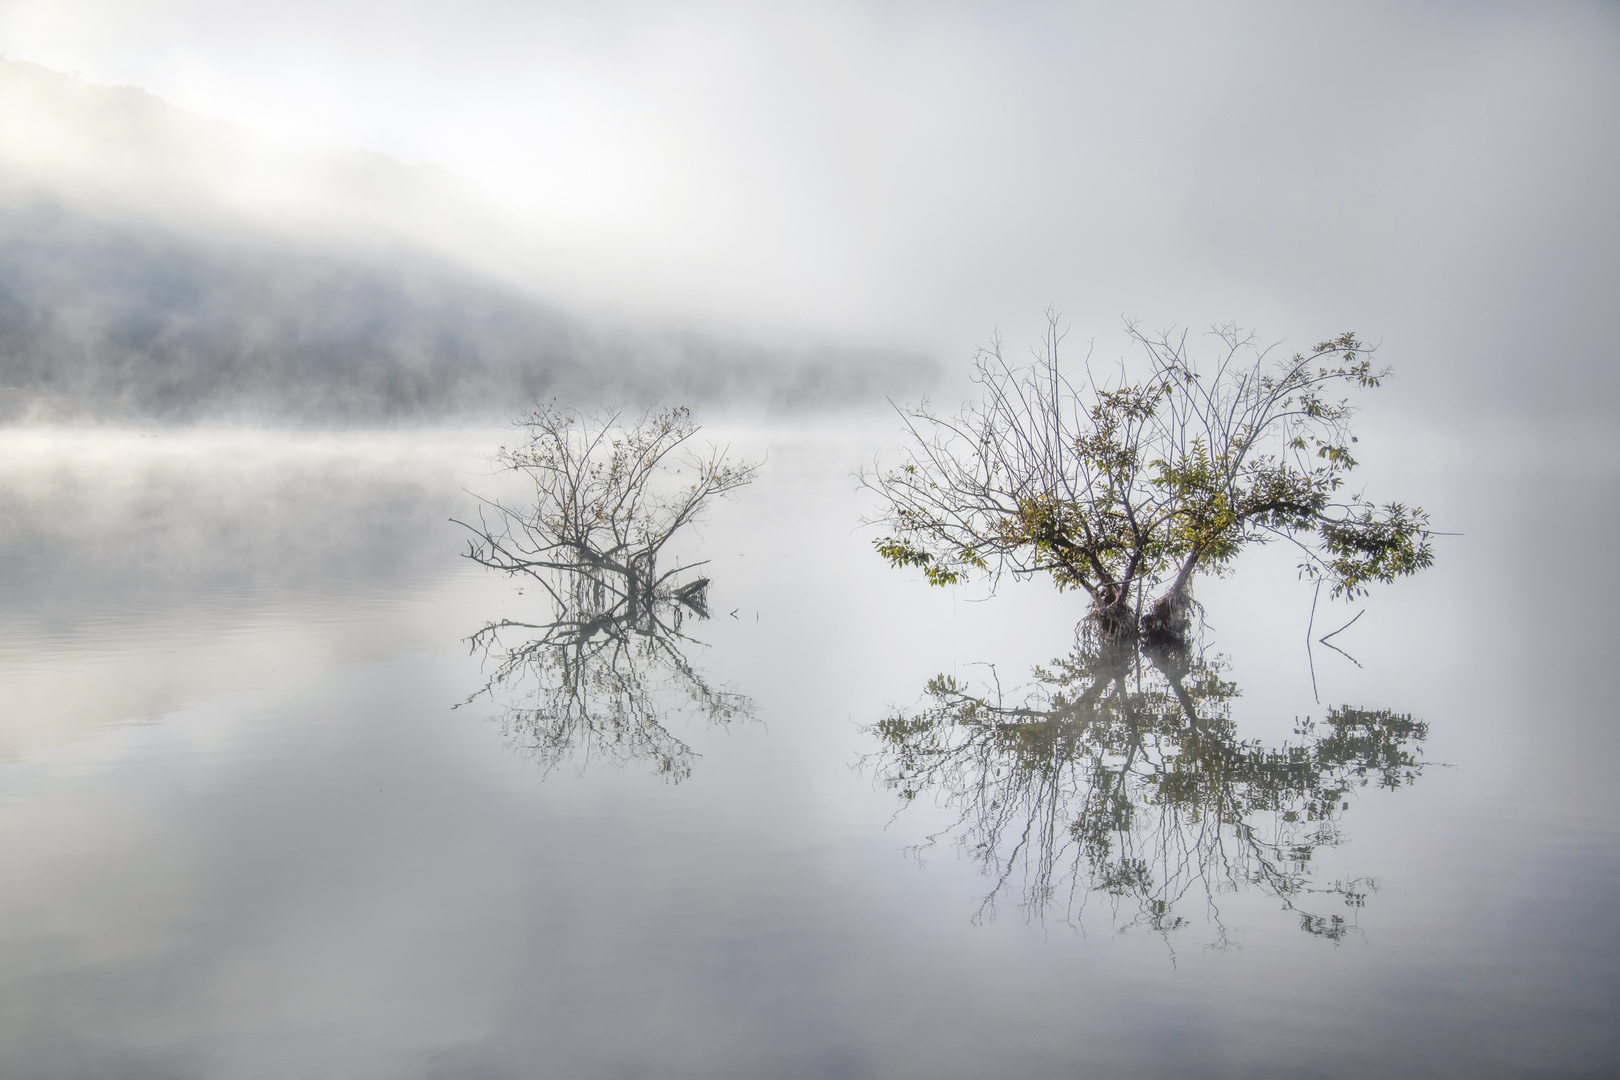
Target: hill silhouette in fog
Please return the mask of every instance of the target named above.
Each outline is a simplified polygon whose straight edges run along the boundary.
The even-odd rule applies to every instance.
[[[921,362],[846,351],[784,353],[690,334],[615,331],[586,322],[416,251],[393,263],[253,241],[214,246],[156,226],[102,222],[49,205],[0,211],[0,374],[10,414],[176,419],[259,415],[334,420],[422,419],[517,408],[543,397],[582,400],[729,399],[780,407],[832,404],[883,392],[887,384],[920,374]]]
[[[695,333],[609,325],[572,314],[441,254],[410,224],[434,213],[471,216],[422,171],[367,154],[327,172],[342,182],[320,211],[341,228],[292,227],[232,194],[231,185],[261,175],[273,155],[233,128],[183,113],[140,91],[93,87],[30,65],[0,62],[0,117],[16,136],[0,149],[0,386],[0,417],[193,420],[255,417],[322,422],[387,422],[509,412],[550,396],[572,403],[718,400],[794,409],[871,398],[918,381],[927,367],[918,357],[830,348],[779,349]]]

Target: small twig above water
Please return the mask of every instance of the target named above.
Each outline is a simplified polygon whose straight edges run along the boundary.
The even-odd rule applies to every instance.
[[[1365,608],[1345,624],[1333,632],[1326,634],[1318,640],[1323,644],[1327,644],[1329,638],[1333,637],[1347,629],[1362,617],[1365,613]]]
[[[1331,643],[1329,639],[1353,625],[1365,613],[1364,609],[1359,612],[1348,622],[1336,630],[1317,639],[1319,643],[1323,644],[1348,659],[1359,668],[1364,668],[1357,659],[1341,648]]]
[[[1306,637],[1307,653],[1315,702],[1320,705],[1320,698],[1317,686],[1313,651],[1311,645],[1314,626],[1314,616],[1322,582],[1318,579],[1313,595],[1313,599]]]

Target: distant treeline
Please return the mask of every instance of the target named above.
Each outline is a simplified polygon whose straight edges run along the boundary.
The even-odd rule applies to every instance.
[[[919,357],[832,349],[787,352],[696,335],[620,330],[591,324],[415,249],[365,255],[330,252],[257,234],[203,238],[151,225],[111,222],[39,203],[0,209],[0,387],[0,417],[194,420],[218,417],[347,422],[405,421],[510,412],[547,397],[586,406],[602,402],[725,401],[779,408],[816,408],[878,397],[921,383],[930,367]]]

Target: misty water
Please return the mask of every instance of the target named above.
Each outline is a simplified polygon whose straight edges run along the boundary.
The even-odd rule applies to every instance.
[[[944,770],[918,770],[954,691],[1051,706],[1053,662],[1074,654],[1082,602],[1041,582],[936,589],[876,558],[854,472],[897,441],[893,414],[856,412],[806,419],[711,417],[703,434],[763,471],[672,542],[665,564],[706,562],[703,603],[686,605],[663,658],[635,653],[654,730],[537,732],[521,711],[548,676],[536,668],[481,696],[500,660],[468,644],[491,621],[547,622],[548,598],[462,557],[477,496],[511,492],[489,458],[512,433],[498,426],[364,432],[14,427],[0,439],[0,1073],[10,1076],[228,1077],[1605,1076],[1620,1072],[1620,854],[1611,647],[1617,578],[1608,568],[1620,469],[1581,447],[1386,431],[1366,466],[1429,508],[1442,536],[1435,568],[1350,605],[1314,599],[1280,548],[1246,555],[1233,576],[1201,582],[1199,741],[1171,721],[1123,734],[1091,728],[1036,750],[988,741]],[[1160,777],[1099,803],[1098,761]],[[1178,707],[1149,672],[1132,676],[1162,711]],[[1327,647],[1305,645],[1363,613]]]

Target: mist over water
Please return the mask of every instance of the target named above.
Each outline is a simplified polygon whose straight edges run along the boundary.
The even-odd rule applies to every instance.
[[[642,8],[411,7],[377,28],[367,7],[229,6],[253,42],[179,0],[132,14],[119,4],[8,7],[0,108],[0,1075],[169,1077],[1607,1076],[1620,1070],[1620,789],[1610,667],[1620,460],[1598,310],[1616,282],[1612,112],[1620,37],[1608,8],[1287,10],[1093,9]],[[1396,369],[1357,418],[1357,485],[1430,511],[1436,565],[1349,603],[1313,593],[1284,544],[1247,550],[1229,575],[1199,577],[1194,645],[1181,664],[1110,660],[1083,631],[1084,595],[1039,580],[933,586],[876,555],[873,493],[856,479],[906,438],[890,401],[956,410],[974,348],[996,335],[1022,358],[1049,301],[1064,307],[1065,364],[1131,364],[1118,320],[1253,323],[1285,353],[1353,327]],[[596,505],[624,535],[526,572],[547,533],[513,419],[542,402],[632,424],[682,404],[702,427],[692,445],[761,471],[653,544],[646,511]]]
[[[1581,673],[1585,653],[1527,641],[1522,594],[1479,595],[1470,585],[1511,565],[1513,542],[1452,550],[1431,579],[1375,600],[1343,642],[1362,667],[1316,648],[1317,704],[1303,646],[1304,599],[1286,566],[1256,564],[1200,593],[1210,612],[1208,656],[1225,655],[1237,735],[1274,746],[1337,703],[1398,710],[1425,723],[1425,772],[1407,785],[1347,790],[1334,845],[1317,849],[1295,902],[1344,919],[1337,941],[1309,933],[1273,892],[1215,875],[1177,901],[1175,928],[1146,926],[1130,904],[1084,888],[1029,907],[1022,872],[987,919],[995,879],[953,843],[954,808],[926,793],[907,804],[881,782],[871,725],[926,704],[923,684],[942,672],[971,684],[995,671],[1009,692],[1074,647],[1075,603],[1041,588],[1007,588],[992,600],[925,588],[872,558],[847,473],[893,432],[885,422],[708,432],[770,465],[757,485],[717,508],[673,557],[708,561],[710,619],[685,622],[686,658],[709,683],[747,697],[752,711],[719,725],[670,698],[667,728],[693,750],[684,780],[598,749],[545,767],[494,700],[457,708],[490,673],[465,638],[491,619],[545,619],[547,602],[457,557],[472,491],[499,493],[481,453],[511,433],[496,429],[307,437],[252,433],[9,435],[6,684],[6,973],[1,990],[9,1070],[241,1076],[332,1068],[363,1075],[593,1075],[636,1068],[679,1075],[983,1073],[1001,1066],[1034,1075],[1079,1065],[1130,1075],[1294,1069],[1514,1075],[1533,1064],[1577,1076],[1613,1059],[1614,941],[1605,900],[1617,878],[1602,691]],[[1512,481],[1505,505],[1477,498],[1477,473],[1434,472],[1472,535],[1505,535],[1526,500],[1548,497],[1542,474]],[[1530,620],[1575,607],[1567,589],[1531,602]],[[1233,1027],[1269,1032],[1231,1043]]]

